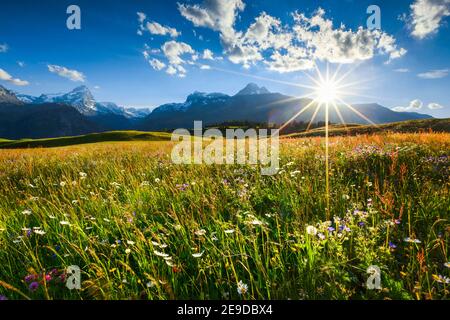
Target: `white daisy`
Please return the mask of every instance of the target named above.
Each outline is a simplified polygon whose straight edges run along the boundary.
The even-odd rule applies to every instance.
[[[191,255],[195,258],[199,258],[203,255],[204,251],[201,251],[203,252],[193,254]]]
[[[239,295],[242,295],[248,292],[248,285],[243,283],[242,280],[240,280],[237,286],[237,291]]]
[[[311,226],[307,226],[306,231],[309,235],[316,235],[317,233],[317,228],[313,226],[309,225]]]

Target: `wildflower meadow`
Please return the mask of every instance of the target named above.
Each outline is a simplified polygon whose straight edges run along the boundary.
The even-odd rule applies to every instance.
[[[277,175],[263,176],[257,165],[180,165],[171,163],[170,153],[174,143],[168,141],[132,142],[109,142],[53,148],[0,150],[0,299],[348,299],[450,299],[450,238],[450,135],[437,133],[403,134],[391,133],[350,137],[331,137],[329,147],[329,193],[326,189],[325,152],[324,139],[319,137],[284,139],[280,141],[280,167]],[[81,287],[70,290],[67,286],[68,266],[79,266]],[[371,268],[379,268],[380,285],[374,289],[367,286]]]

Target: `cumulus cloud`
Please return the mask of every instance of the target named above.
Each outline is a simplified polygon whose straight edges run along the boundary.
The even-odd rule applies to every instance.
[[[148,62],[152,68],[158,71],[165,70],[166,73],[170,75],[176,75],[180,77],[186,77],[187,70],[182,66],[185,64],[195,64],[195,62],[199,57],[189,44],[183,42],[179,42],[172,40],[166,42],[162,45],[161,49],[152,49],[146,45],[143,53],[144,57]],[[166,64],[158,58],[153,57],[156,55],[159,57],[163,56],[167,62]],[[190,60],[185,60],[184,56],[190,56]]]
[[[242,65],[247,68],[261,61],[265,64],[268,69],[280,72],[289,72],[308,69],[312,68],[314,60],[326,60],[333,63],[352,63],[359,60],[369,60],[376,54],[383,54],[388,56],[386,63],[399,58],[406,54],[406,50],[398,46],[394,37],[379,30],[369,30],[361,27],[354,31],[342,25],[334,27],[332,20],[325,18],[325,11],[319,8],[312,16],[308,17],[304,13],[296,12],[292,14],[294,21],[291,26],[283,26],[280,20],[262,12],[246,30],[241,31],[235,30],[235,23],[239,13],[244,10],[245,4],[240,0],[204,0],[201,5],[179,4],[178,9],[184,17],[198,27],[205,27],[219,32],[224,52],[231,62]]]
[[[303,48],[296,47],[292,47],[287,49],[287,54],[282,54],[277,51],[271,55],[270,60],[265,62],[269,70],[276,71],[282,73],[304,70],[313,69],[314,65],[313,61],[309,57],[307,51]]]
[[[177,42],[172,40],[172,41],[165,42],[162,47],[162,51],[168,60],[170,64],[175,65],[179,65],[185,63],[185,61],[180,57],[184,54],[191,53],[189,54],[194,54],[194,51],[190,45],[186,43],[182,42]]]
[[[204,0],[202,5],[195,4],[195,5],[178,4],[178,9],[183,17],[192,22],[196,27],[206,27],[220,32],[226,36],[232,35],[234,32],[234,25],[238,12],[244,10],[245,6],[244,2],[241,0]]]
[[[422,108],[423,104],[422,100],[416,99],[410,102],[408,106],[404,107],[405,106],[398,106],[392,109],[395,111],[399,112],[412,111],[416,111]]]
[[[417,76],[423,79],[437,79],[446,77],[449,73],[449,69],[441,69],[437,70],[433,70],[426,72],[417,74],[419,75]]]
[[[7,44],[0,44],[0,53],[2,53],[7,52],[9,48]]]
[[[429,109],[433,110],[445,108],[443,106],[437,103],[429,103],[428,106]]]
[[[147,22],[146,24],[146,28],[151,34],[156,35],[169,35],[173,38],[179,37],[178,36],[182,33],[178,32],[175,28],[164,26],[156,22]]]
[[[371,59],[378,54],[386,56],[388,63],[405,55],[407,51],[399,46],[394,37],[380,30],[371,30],[361,27],[355,30],[350,29],[343,25],[335,26],[332,19],[327,18],[323,9],[319,8],[312,14],[307,16],[303,13],[297,12],[292,13],[292,24],[282,24],[281,20],[262,11],[245,29],[237,30],[236,25],[239,15],[245,8],[244,0],[204,0],[199,3],[178,3],[178,10],[184,18],[191,22],[197,27],[203,27],[218,32],[224,54],[232,63],[239,64],[246,68],[261,63],[269,70],[281,73],[312,69],[315,60],[328,61],[332,63],[350,63]],[[165,67],[155,61],[150,62],[151,53],[146,49],[144,56],[156,70],[165,70],[168,74],[185,76],[186,72],[183,65],[188,64],[195,65],[198,58],[206,60],[218,60],[208,48],[198,55],[189,44],[172,40],[165,42],[161,48],[167,62]],[[177,31],[153,22],[144,23],[147,18],[144,13],[138,13],[138,20],[140,24],[140,31],[148,31],[153,34],[170,35],[174,37]],[[191,54],[191,59],[186,61],[181,57],[185,54]]]
[[[205,49],[203,52],[202,58],[206,60],[214,60],[214,56],[212,51],[208,49]]]
[[[138,18],[138,22],[142,24],[145,20],[147,17],[145,13],[141,12],[137,12]]]
[[[371,59],[376,53],[387,54],[389,58],[388,62],[401,57],[406,54],[406,50],[397,46],[396,41],[394,37],[379,30],[370,30],[360,27],[356,30],[346,29],[344,25],[334,28],[332,20],[325,18],[325,11],[319,8],[310,18],[306,17],[303,13],[294,13],[295,26],[293,27],[297,40],[305,44],[306,48],[311,50],[313,59],[326,60],[333,63],[351,63],[358,61]]]
[[[0,80],[7,81],[14,85],[19,86],[24,86],[29,85],[29,82],[17,78],[13,78],[9,73],[2,69],[0,69]]]
[[[409,19],[410,26],[412,30],[411,34],[415,37],[419,39],[423,39],[429,36],[438,32],[439,28],[442,24],[442,21],[445,17],[450,16],[450,0],[415,0],[415,2],[410,6],[411,12]]]
[[[155,58],[153,58],[149,60],[149,63],[153,68],[154,69],[159,71],[165,68],[167,66],[163,62]]]
[[[161,36],[169,35],[173,38],[175,38],[181,35],[181,32],[178,31],[174,28],[166,26],[164,26],[157,22],[153,21],[148,21],[144,23],[147,18],[146,14],[142,12],[137,12],[139,27],[137,31],[138,36],[139,35],[143,35],[143,32],[147,31],[151,34],[156,35],[163,35]]]
[[[75,82],[84,82],[85,80],[85,76],[82,72],[75,70],[71,70],[65,67],[56,65],[48,65],[48,70],[51,72]]]

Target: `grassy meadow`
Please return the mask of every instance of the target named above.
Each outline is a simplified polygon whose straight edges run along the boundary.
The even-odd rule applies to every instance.
[[[276,176],[261,176],[259,167],[247,165],[176,165],[171,162],[170,154],[173,143],[169,141],[144,141],[106,142],[51,148],[0,150],[0,298],[7,299],[450,299],[450,194],[450,133],[380,134],[330,138],[330,209],[326,210],[324,139],[318,137],[285,139],[281,140],[280,171]],[[65,268],[77,264],[82,272],[82,290],[68,290],[65,286]],[[381,269],[381,289],[370,290],[365,286],[371,264]]]

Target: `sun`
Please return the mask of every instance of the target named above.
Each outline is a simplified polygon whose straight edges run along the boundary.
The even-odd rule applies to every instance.
[[[332,103],[336,101],[339,97],[338,96],[338,90],[337,85],[334,81],[330,80],[323,80],[325,81],[320,81],[318,85],[315,90],[316,100],[317,100],[322,103]]]

